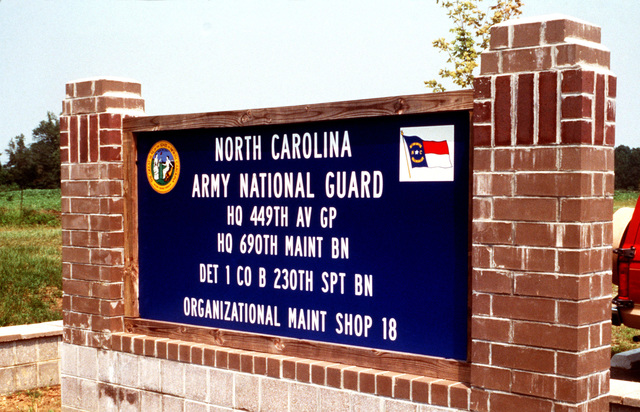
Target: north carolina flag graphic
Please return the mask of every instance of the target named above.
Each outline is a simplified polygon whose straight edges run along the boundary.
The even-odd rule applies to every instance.
[[[417,136],[407,136],[403,135],[408,150],[410,162],[412,168],[418,167],[439,168],[451,168],[452,166],[447,141],[432,141],[424,140]]]

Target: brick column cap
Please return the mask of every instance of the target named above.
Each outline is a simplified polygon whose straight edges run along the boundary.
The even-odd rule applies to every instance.
[[[510,20],[496,25],[491,28],[490,48],[481,54],[481,75],[559,70],[576,67],[592,67],[599,72],[610,70],[610,51],[601,44],[601,31],[600,27],[584,21],[560,14],[553,14],[544,16]]]
[[[141,97],[141,84],[134,80],[110,76],[99,76],[91,78],[79,79],[66,84],[66,96],[63,106],[63,115],[99,113],[118,113],[132,115],[139,115],[144,113],[144,101]]]

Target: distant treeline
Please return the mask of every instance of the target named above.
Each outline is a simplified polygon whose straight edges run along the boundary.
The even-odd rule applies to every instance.
[[[640,190],[640,148],[630,148],[624,145],[622,145],[615,148],[615,189],[622,190]]]
[[[4,165],[0,164],[0,187],[16,187],[20,189],[51,189],[60,187],[60,138],[59,121],[55,114],[48,112],[46,120],[41,121],[39,125],[32,131],[33,142],[28,145],[25,141],[25,136],[22,134],[11,139],[5,152],[7,156],[4,160]]]

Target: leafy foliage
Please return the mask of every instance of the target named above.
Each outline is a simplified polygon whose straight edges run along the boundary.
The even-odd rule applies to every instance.
[[[27,145],[23,134],[15,137],[10,141],[6,152],[8,159],[6,165],[0,168],[0,185],[15,185],[22,190],[29,188],[60,188],[60,140],[59,121],[55,114],[48,112],[46,120],[41,121],[39,125],[33,131],[34,142]]]
[[[630,148],[624,145],[622,145],[615,148],[615,163],[614,167],[615,171],[615,188],[619,189],[636,190],[640,189],[640,148]]]
[[[449,30],[453,35],[453,40],[449,41],[444,38],[437,39],[432,43],[435,48],[448,55],[447,63],[454,67],[440,69],[438,74],[443,79],[450,79],[454,84],[463,88],[472,86],[474,69],[478,66],[478,57],[489,45],[491,26],[520,15],[523,4],[522,0],[498,0],[485,11],[479,7],[483,0],[435,0],[438,4],[447,10],[447,14],[453,23],[453,27]],[[436,79],[425,81],[426,86],[436,92],[445,91],[445,86]]]

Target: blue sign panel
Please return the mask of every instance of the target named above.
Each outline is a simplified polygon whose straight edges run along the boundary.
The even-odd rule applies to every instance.
[[[139,311],[142,318],[463,360],[467,359],[469,124],[467,111],[263,126],[163,132],[138,133],[139,289]]]

